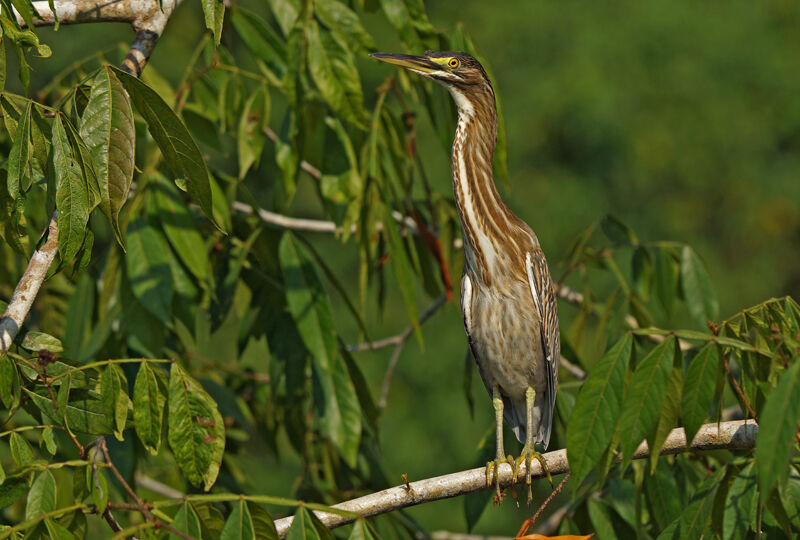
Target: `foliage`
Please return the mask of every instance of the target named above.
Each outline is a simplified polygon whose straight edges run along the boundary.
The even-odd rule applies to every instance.
[[[0,536],[71,538],[108,534],[99,516],[114,514],[125,528],[119,536],[167,537],[171,528],[197,538],[275,538],[273,515],[295,513],[289,538],[331,537],[311,510],[392,485],[380,456],[383,405],[376,405],[363,365],[350,355],[342,327],[355,327],[358,341],[369,341],[372,313],[401,311],[421,344],[422,300],[448,296],[464,255],[457,247],[458,223],[451,195],[433,190],[415,145],[419,125],[432,130],[446,153],[454,126],[455,110],[443,91],[404,72],[392,71],[374,93],[362,87],[359,60],[376,47],[366,22],[377,11],[407,50],[476,48],[462,31],[447,37],[430,25],[420,0],[365,2],[273,0],[260,13],[210,0],[202,3],[207,29],[178,85],[172,85],[150,65],[141,81],[96,57],[74,67],[29,99],[27,50],[50,54],[34,33],[1,14],[3,38],[19,56],[22,93],[0,93],[4,129],[0,143],[8,157],[0,171],[0,224],[3,290],[14,285],[52,216],[57,210],[59,256],[30,321],[0,361],[0,398],[5,408],[0,494],[7,524]],[[685,243],[642,241],[621,221],[609,216],[585,230],[555,274],[584,295],[576,309],[562,304],[564,355],[589,373],[583,385],[562,373],[557,405],[556,448],[566,446],[572,465],[572,500],[560,530],[610,536],[695,537],[710,526],[723,538],[743,537],[750,529],[791,537],[800,526],[800,479],[796,459],[800,395],[800,308],[791,297],[769,300],[717,323],[719,304],[701,256]],[[684,425],[690,435],[732,404],[760,421],[761,430],[755,452],[716,452],[630,462],[642,438],[658,449],[671,428]],[[310,234],[258,209],[282,213],[314,203],[334,225],[338,250],[348,255],[349,272],[341,272]],[[249,468],[263,458],[258,451],[301,462],[289,499],[253,490]],[[352,526],[351,537],[411,537],[421,532],[416,522],[400,512]],[[148,493],[149,508],[127,490],[146,490],[142,477],[161,480],[161,492]],[[668,325],[675,310],[685,310],[697,328],[673,329]],[[503,177],[507,142],[501,127],[495,167]],[[467,498],[471,525],[486,503]],[[165,496],[164,487],[187,494],[183,499]],[[29,3],[13,2],[23,15]]]

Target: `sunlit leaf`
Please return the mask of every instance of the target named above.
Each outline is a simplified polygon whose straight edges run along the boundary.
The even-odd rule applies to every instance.
[[[309,510],[304,506],[299,506],[296,512],[291,526],[286,534],[286,540],[332,540],[335,538],[328,528],[321,523],[314,513]]]
[[[199,518],[192,505],[188,502],[184,502],[180,507],[173,520],[172,526],[178,530],[188,535],[193,538],[201,538],[201,524]],[[184,540],[181,536],[171,533],[168,540]]]
[[[111,434],[113,430],[110,419],[106,416],[102,401],[97,393],[89,391],[81,391],[78,396],[71,396],[65,411],[56,409],[52,400],[45,390],[41,393],[34,392],[24,388],[25,393],[38,408],[56,423],[63,426],[65,417],[70,429],[77,433],[85,433],[99,435]]]
[[[114,427],[114,435],[119,441],[123,440],[123,432],[125,428],[130,404],[130,400],[127,393],[128,389],[128,384],[124,373],[120,367],[113,364],[108,364],[103,374],[101,381],[101,396],[106,414]]]
[[[209,183],[209,173],[204,159],[196,143],[183,122],[155,91],[135,77],[115,68],[111,68],[128,91],[134,104],[147,123],[150,132],[164,156],[166,162],[176,176],[185,178],[190,195],[198,204],[208,218],[220,229],[221,225],[213,217],[212,195]]]
[[[135,150],[135,134],[133,113],[128,94],[110,66],[103,66],[92,81],[90,97],[82,116],[80,126],[80,136],[88,147],[99,184],[100,194],[100,206],[110,221],[120,244],[122,236],[119,225],[119,214],[127,199],[133,175]]]
[[[77,253],[82,245],[89,216],[89,199],[88,186],[78,163],[72,154],[72,149],[60,115],[57,115],[53,125],[52,141],[53,147],[53,164],[56,182],[56,208],[58,212],[58,241],[59,251],[63,261],[71,261]]]
[[[7,186],[8,192],[12,199],[16,199],[21,191],[26,192],[30,186],[31,181],[30,156],[30,128],[32,109],[30,101],[21,116],[17,125],[11,149],[8,156],[7,167],[8,171],[7,180]]]
[[[170,370],[168,409],[168,441],[177,462],[189,481],[196,485],[203,485],[206,490],[210,489],[217,477],[225,444],[225,425],[215,403],[198,382],[191,377],[179,364],[173,363]]]

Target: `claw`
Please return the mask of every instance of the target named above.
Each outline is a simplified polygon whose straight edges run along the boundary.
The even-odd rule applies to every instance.
[[[514,469],[514,459],[509,455],[504,458],[499,456],[495,460],[487,462],[486,469],[486,473],[487,487],[491,487],[492,483],[494,483],[496,488],[496,501],[502,501],[502,493],[500,485],[499,468],[502,463],[507,463]]]
[[[553,486],[552,478],[547,466],[546,462],[541,454],[537,451],[531,448],[526,445],[522,450],[521,455],[514,461],[514,469],[513,482],[517,483],[519,476],[520,469],[523,463],[525,464],[525,478],[528,489],[528,502],[532,503],[532,491],[531,487],[532,483],[532,460],[535,459],[539,462],[552,488]]]

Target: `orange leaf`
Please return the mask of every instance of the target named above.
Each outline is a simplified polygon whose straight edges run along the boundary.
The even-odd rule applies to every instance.
[[[594,534],[593,533],[585,536],[571,535],[549,536],[534,533],[529,535],[521,536],[517,536],[515,540],[587,540],[591,538]]]

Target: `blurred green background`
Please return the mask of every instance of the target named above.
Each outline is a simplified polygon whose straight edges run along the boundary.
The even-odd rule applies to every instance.
[[[499,186],[508,205],[534,228],[554,268],[578,233],[609,212],[631,226],[643,240],[676,240],[690,243],[707,263],[719,297],[722,318],[774,295],[800,296],[800,69],[800,5],[791,1],[741,2],[545,2],[539,1],[467,2],[440,0],[426,2],[432,23],[447,34],[460,22],[489,63],[507,117],[510,181]],[[466,346],[457,299],[423,325],[424,349],[412,338],[402,352],[382,421],[381,454],[388,478],[399,483],[402,472],[413,480],[476,466],[478,442],[491,427],[492,408],[476,373],[469,384],[476,402],[473,418],[463,388]],[[40,31],[41,39],[53,47],[53,58],[33,62],[32,94],[73,62],[132,35],[126,26],[103,24]],[[198,2],[185,2],[172,19],[152,58],[152,67],[169,81],[176,82],[200,36],[203,24]],[[251,442],[257,462],[240,464],[252,480],[251,492],[292,496],[298,463],[291,453],[276,461],[254,437]],[[420,111],[419,149],[435,189],[450,196],[449,158]],[[430,530],[464,530],[462,498],[412,508],[407,513]],[[513,535],[531,510],[508,499],[500,508],[488,508],[475,529],[476,533]],[[357,273],[357,254],[352,241],[343,248],[337,239],[309,235],[345,282]],[[403,308],[378,314],[373,301],[368,319],[372,339],[395,334],[406,328]],[[357,354],[377,398],[391,350]],[[311,181],[305,177],[291,210],[292,215],[324,218]],[[398,42],[382,16],[366,14],[364,18],[381,50],[400,51]],[[390,69],[366,58],[360,63],[367,102]],[[358,331],[347,316],[336,321],[343,336],[356,340]],[[574,308],[562,307],[562,329],[575,314]],[[388,306],[402,306],[389,282]],[[563,447],[563,435],[557,428],[550,448]],[[231,33],[222,43],[241,52]],[[535,496],[538,505],[550,489],[540,486]],[[258,11],[259,1],[241,2]],[[114,51],[108,59],[117,62],[122,56]]]

